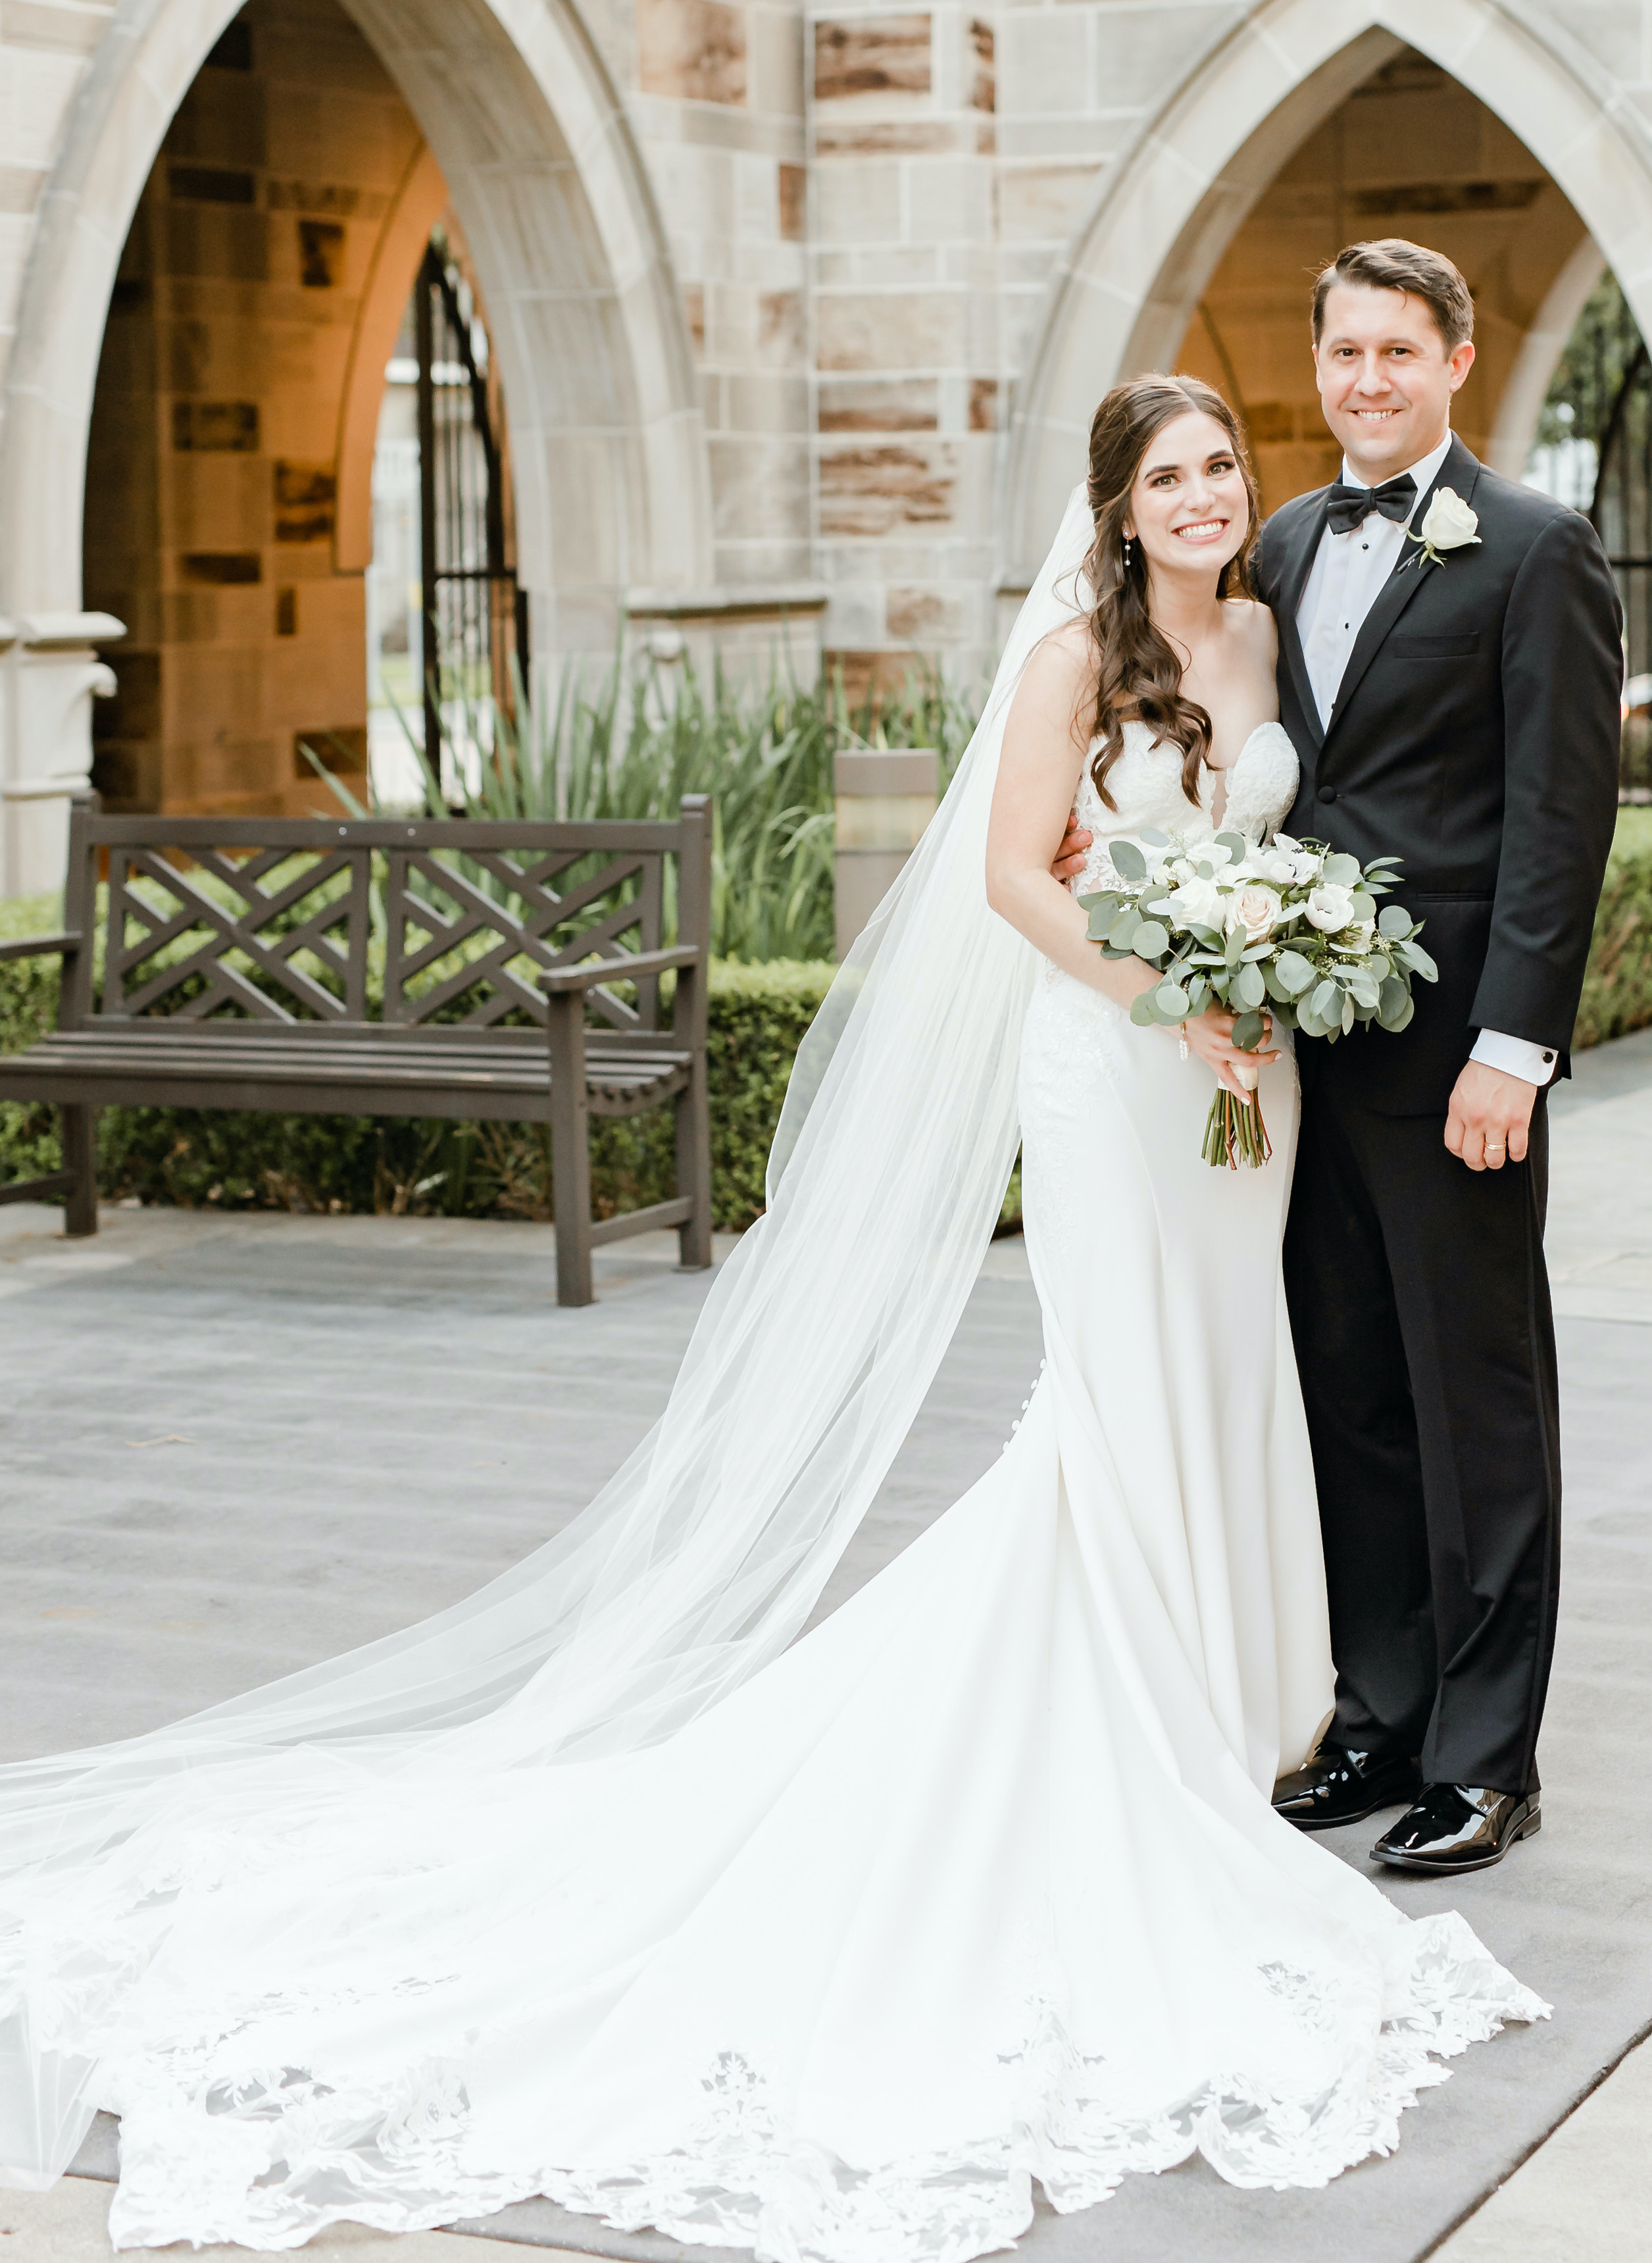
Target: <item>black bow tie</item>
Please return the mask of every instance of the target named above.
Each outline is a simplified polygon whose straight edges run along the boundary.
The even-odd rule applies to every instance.
[[[1340,534],[1354,531],[1374,512],[1399,524],[1409,518],[1417,499],[1416,482],[1408,472],[1372,488],[1349,485],[1338,481],[1330,488],[1329,523],[1331,532]]]

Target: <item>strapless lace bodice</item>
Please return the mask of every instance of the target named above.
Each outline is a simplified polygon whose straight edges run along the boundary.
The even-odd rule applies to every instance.
[[[1071,885],[1078,895],[1117,884],[1120,878],[1107,853],[1107,841],[1153,828],[1185,840],[1208,838],[1218,829],[1212,813],[1219,784],[1227,784],[1221,828],[1237,831],[1254,842],[1271,834],[1295,802],[1299,787],[1299,759],[1289,736],[1277,720],[1259,724],[1225,772],[1202,771],[1200,803],[1189,802],[1181,785],[1183,755],[1179,746],[1156,738],[1150,726],[1133,720],[1124,725],[1124,751],[1107,774],[1107,786],[1115,808],[1108,809],[1094,788],[1087,758],[1075,803],[1079,823],[1095,836],[1083,871]]]

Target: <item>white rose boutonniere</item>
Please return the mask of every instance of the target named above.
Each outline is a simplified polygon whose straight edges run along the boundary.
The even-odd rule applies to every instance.
[[[1420,531],[1407,531],[1407,540],[1420,545],[1415,558],[1406,562],[1444,563],[1447,552],[1479,543],[1477,515],[1449,488],[1443,487],[1436,490],[1421,523]]]

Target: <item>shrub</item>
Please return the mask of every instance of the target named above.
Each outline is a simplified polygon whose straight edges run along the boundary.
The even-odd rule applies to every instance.
[[[251,1115],[134,1107],[103,1110],[99,1121],[99,1181],[105,1197],[200,1206],[548,1218],[552,1213],[549,1134],[545,1126],[418,1119]],[[720,1230],[743,1230],[762,1210],[766,1157],[797,1050],[834,971],[822,960],[747,965],[722,958],[713,964],[708,1005],[714,1217]],[[1581,1048],[1652,1023],[1652,808],[1623,811],[1599,909],[1575,1042]],[[668,1107],[631,1119],[593,1119],[593,1203],[601,1217],[667,1197],[674,1190],[672,1116]],[[56,961],[0,962],[0,1050],[20,1051],[51,1025],[57,996]],[[57,1168],[56,1127],[50,1108],[0,1103],[0,1177],[27,1176]],[[58,914],[50,898],[0,903],[0,939],[51,929]],[[1006,1223],[1019,1216],[1019,1174],[1006,1197]]]
[[[22,1051],[53,1026],[55,1016],[61,961],[45,958],[0,962],[0,1053]],[[0,1178],[29,1177],[54,1171],[61,1166],[55,1109],[40,1103],[0,1101]],[[0,942],[53,930],[61,924],[59,900],[48,895],[0,900]]]
[[[815,959],[833,949],[834,754],[869,747],[936,748],[949,777],[973,730],[977,706],[929,664],[916,662],[900,689],[876,688],[851,707],[840,671],[804,690],[777,671],[764,686],[729,678],[719,665],[705,683],[687,665],[669,682],[657,668],[629,679],[617,660],[595,675],[565,676],[557,701],[532,705],[520,683],[509,706],[485,698],[466,707],[460,735],[473,749],[467,760],[446,754],[439,777],[408,731],[410,749],[424,780],[422,815],[501,821],[630,820],[674,816],[683,794],[709,792],[714,799],[711,940],[717,956],[754,963]],[[325,769],[321,747],[308,750],[322,778],[344,806],[361,812],[348,787]],[[667,933],[675,933],[674,873],[667,869]]]
[[[1593,946],[1579,1010],[1574,1043],[1581,1049],[1652,1024],[1652,807],[1635,806],[1620,811],[1613,850],[1596,917]]]

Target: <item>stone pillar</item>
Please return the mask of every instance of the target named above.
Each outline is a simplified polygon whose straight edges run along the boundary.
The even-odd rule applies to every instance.
[[[13,625],[15,640],[0,662],[4,722],[0,736],[4,768],[0,773],[0,897],[46,893],[61,887],[64,877],[69,799],[91,786],[91,700],[115,692],[115,674],[100,658],[92,643],[124,637],[125,624],[106,612],[59,611],[27,615]]]
[[[954,0],[897,13],[832,1],[809,22],[811,182],[818,568],[833,590],[826,635],[855,698],[872,682],[900,682],[917,655],[946,652],[968,670],[992,653],[992,482],[1003,386],[995,211],[996,39],[994,11]]]
[[[836,802],[835,954],[841,960],[899,874],[936,809],[939,798],[939,757],[934,750],[841,752],[834,759]]]

